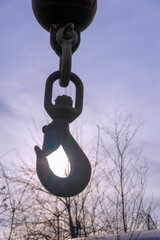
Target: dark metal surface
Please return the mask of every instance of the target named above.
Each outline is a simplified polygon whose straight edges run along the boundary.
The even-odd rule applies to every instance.
[[[117,235],[109,235],[105,237],[94,237],[78,238],[74,239],[77,240],[160,240],[160,230],[156,229],[157,230],[140,231],[139,232],[125,233]]]
[[[86,156],[73,137],[69,131],[69,124],[67,120],[61,119],[55,119],[49,126],[45,126],[44,132],[45,131],[43,147],[42,150],[36,145],[35,149],[37,157],[37,164],[36,164],[38,176],[42,184],[48,191],[54,195],[61,197],[71,197],[80,193],[87,185],[90,179],[91,173],[91,167],[89,162]],[[70,163],[71,169],[69,176],[65,178],[61,178],[55,175],[51,170],[48,163],[46,156],[58,149],[61,144],[68,158]]]
[[[35,17],[42,27],[49,31],[50,29],[51,24],[54,24],[55,28],[59,28],[70,22],[74,22],[75,26],[79,26],[81,31],[82,31],[88,27],[91,23],[96,13],[97,7],[97,0],[32,0],[32,6]]]
[[[60,28],[57,32],[56,37],[57,41],[61,46],[62,50],[62,54],[60,57],[60,65],[61,77],[59,83],[60,86],[63,87],[67,87],[69,83],[71,73],[72,57],[72,48],[76,43],[78,39],[78,37],[76,32],[74,29],[74,24],[70,23],[65,26],[66,27]]]
[[[69,130],[69,124],[77,118],[81,114],[83,106],[83,83],[77,75],[71,72],[71,67],[72,55],[77,49],[80,43],[80,32],[87,28],[91,23],[95,15],[97,8],[97,0],[32,0],[32,5],[34,14],[40,25],[48,31],[50,31],[50,40],[51,46],[60,58],[60,70],[51,74],[46,81],[44,105],[46,111],[53,120],[49,125],[43,127],[44,139],[42,150],[37,146],[35,148],[37,159],[37,174],[43,186],[51,193],[57,196],[64,197],[70,197],[80,193],[87,185],[90,179],[91,173],[91,166],[86,156],[75,140],[72,136]],[[55,175],[51,170],[48,163],[47,156],[57,150],[61,145],[69,159],[71,170],[69,176],[65,178],[61,178]],[[52,103],[53,84],[58,80],[61,87],[67,87],[70,81],[75,85],[76,90],[75,107],[72,106],[73,102],[71,98],[65,95],[56,97],[55,104]]]
[[[50,43],[52,48],[60,58],[61,54],[62,56],[62,49],[61,45],[57,42],[56,37],[57,33],[59,29],[55,29],[53,25],[51,25],[50,30]],[[79,28],[75,27],[74,28],[74,29],[76,32],[78,38],[76,44],[72,46],[72,54],[77,50],[80,44],[81,36],[80,37],[80,32]]]
[[[61,72],[59,71],[56,72],[52,73],[48,78],[46,82],[45,92],[44,105],[45,109],[48,114],[52,119],[56,119],[60,118],[62,119],[66,119],[70,122],[74,121],[81,113],[83,108],[83,84],[79,77],[76,74],[72,73],[70,78],[71,82],[75,85],[76,89],[75,108],[70,105],[66,105],[64,100],[63,103],[64,104],[54,104],[52,103],[52,99],[53,85],[55,81],[61,78]]]
[[[65,95],[56,97],[55,104],[52,103],[52,97],[53,85],[56,80],[60,79],[61,75],[61,71],[57,71],[49,76],[46,82],[45,96],[44,105],[46,110],[49,115],[53,120],[49,125],[43,127],[44,138],[42,150],[36,145],[35,149],[37,157],[37,174],[43,186],[51,193],[57,196],[62,197],[71,197],[79,193],[84,190],[88,183],[90,179],[91,173],[91,167],[89,162],[86,156],[75,140],[71,134],[69,130],[69,123],[76,119],[82,111],[83,103],[83,85],[80,79],[75,74],[71,73],[71,77],[70,79],[74,84],[76,88],[76,93],[75,108],[71,107],[73,103],[70,97]],[[47,156],[57,150],[61,146],[62,146],[69,160],[70,164],[71,170],[69,174],[66,178],[61,178],[55,175],[51,170],[48,163]]]

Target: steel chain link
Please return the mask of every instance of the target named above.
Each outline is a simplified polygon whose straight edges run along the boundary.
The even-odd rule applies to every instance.
[[[81,113],[83,108],[83,84],[80,78],[75,74],[71,72],[72,60],[72,56],[73,52],[77,50],[80,42],[80,36],[74,28],[74,23],[69,23],[59,29],[55,33],[55,29],[51,26],[50,32],[51,36],[51,45],[59,57],[60,61],[59,71],[52,73],[48,78],[46,82],[46,86],[44,103],[45,109],[49,115],[52,119],[59,118],[66,118],[70,122],[74,121]],[[75,107],[67,105],[66,99],[67,99],[65,95],[59,97],[61,100],[61,107],[56,101],[56,104],[52,104],[52,99],[53,83],[59,79],[59,85],[62,87],[68,87],[70,80],[74,84],[76,88],[76,92]],[[73,102],[71,98],[72,104]]]

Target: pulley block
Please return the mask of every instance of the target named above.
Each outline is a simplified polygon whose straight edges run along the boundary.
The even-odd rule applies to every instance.
[[[80,28],[80,32],[86,29],[91,23],[96,13],[97,7],[97,0],[32,0],[32,5],[34,14],[37,20],[42,27],[48,31],[50,30],[50,25],[54,25],[55,28],[59,28],[70,22],[72,22],[75,26],[75,28]]]

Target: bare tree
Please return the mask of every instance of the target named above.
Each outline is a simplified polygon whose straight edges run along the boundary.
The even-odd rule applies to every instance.
[[[92,177],[90,182],[86,189],[79,195],[71,198],[62,198],[56,197],[47,192],[40,183],[37,177],[35,167],[35,162],[32,161],[28,162],[18,156],[19,161],[16,164],[9,160],[10,165],[5,161],[1,162],[0,175],[2,179],[3,176],[0,199],[1,222],[4,221],[2,225],[6,227],[3,232],[7,239],[26,240],[48,240],[55,239],[59,240],[72,238],[93,236],[100,235],[102,236],[110,233],[117,234],[124,232],[129,232],[140,231],[143,229],[157,227],[151,213],[155,210],[152,204],[152,198],[150,202],[145,201],[145,192],[147,181],[147,165],[143,153],[143,147],[136,142],[136,136],[141,125],[135,127],[130,117],[124,117],[116,113],[114,121],[110,121],[109,128],[105,126],[102,127],[98,126],[97,136],[90,144],[91,148],[89,149],[88,145],[82,146],[82,141],[81,134],[76,133],[79,142],[88,155],[92,165]]]
[[[0,190],[0,198],[1,206],[0,204],[1,218],[1,235],[4,239],[11,240],[16,233],[17,228],[22,225],[23,219],[23,213],[27,207],[25,203],[27,202],[30,197],[28,194],[28,190],[26,195],[26,192],[29,181],[27,178],[25,182],[22,189],[22,187],[17,181],[16,185],[14,182],[10,181],[9,174],[11,172],[12,166],[3,164],[0,161],[0,177],[2,186]],[[3,160],[2,157],[1,160]],[[11,173],[14,174],[14,172]]]
[[[103,201],[102,207],[106,215],[108,227],[106,226],[109,232],[120,234],[118,233],[138,231],[146,228],[146,221],[148,214],[151,216],[154,209],[152,199],[148,203],[145,198],[145,193],[147,181],[147,175],[148,169],[143,151],[143,145],[136,143],[136,136],[142,124],[135,125],[135,123],[130,115],[126,117],[116,111],[114,118],[110,122],[109,128],[105,126],[97,128],[100,133],[101,151],[101,156],[103,159],[102,164],[103,180],[101,183],[102,192],[106,188],[105,197],[105,201]],[[110,212],[106,211],[110,205]]]
[[[92,174],[92,179],[94,179],[80,195],[70,198],[59,198],[52,195],[45,190],[37,177],[35,166],[35,162],[27,162],[19,155],[16,163],[9,160],[8,163],[3,159],[0,170],[1,176],[4,180],[6,188],[6,193],[2,196],[8,196],[6,200],[8,214],[6,220],[6,228],[4,229],[4,233],[7,239],[35,239],[55,239],[59,240],[63,239],[74,238],[81,236],[89,236],[94,232],[95,235],[100,229],[98,222],[98,218],[96,214],[96,205],[98,205],[98,195],[96,189],[96,169],[98,165],[98,158],[94,158],[92,162],[93,169]],[[94,153],[93,149],[89,155],[93,158]],[[1,192],[3,194],[3,188]]]

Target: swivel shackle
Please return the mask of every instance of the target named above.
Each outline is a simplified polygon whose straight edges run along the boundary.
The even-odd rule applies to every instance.
[[[48,78],[46,82],[45,92],[44,105],[45,109],[49,116],[53,119],[61,118],[62,119],[67,119],[69,122],[70,123],[74,121],[81,113],[83,108],[83,84],[79,77],[76,74],[72,73],[70,79],[76,87],[75,107],[72,107],[72,102],[70,105],[66,104],[66,100],[68,104],[68,100],[66,96],[66,98],[62,96],[60,102],[61,100],[61,104],[59,104],[58,100],[59,96],[57,99],[57,103],[55,104],[52,103],[52,98],[53,86],[54,82],[61,78],[61,72],[59,71],[56,72],[52,73]]]

